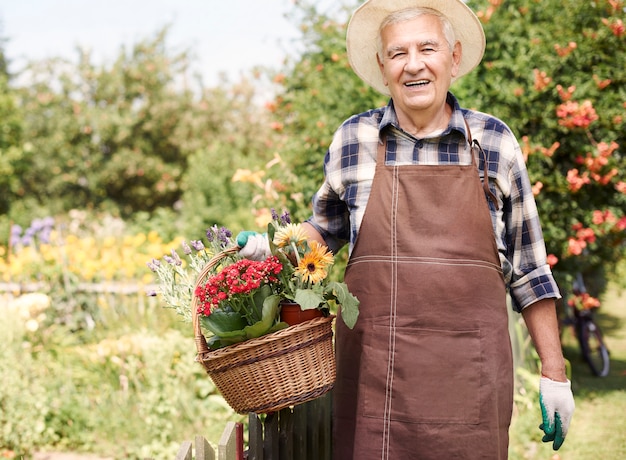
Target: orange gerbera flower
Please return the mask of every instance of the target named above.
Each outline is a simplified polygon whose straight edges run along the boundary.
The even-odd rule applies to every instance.
[[[310,251],[303,255],[295,271],[302,280],[313,284],[321,282],[327,277],[329,268],[332,264],[334,260],[333,254],[329,252],[327,248],[316,241],[309,241]]]

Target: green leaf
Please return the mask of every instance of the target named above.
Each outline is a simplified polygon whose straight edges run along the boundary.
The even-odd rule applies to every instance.
[[[225,310],[217,310],[207,317],[202,317],[201,320],[202,325],[216,336],[218,340],[211,339],[212,346],[216,346],[219,339],[220,346],[225,346],[245,341],[254,338],[260,337],[283,327],[276,328],[275,322],[278,317],[280,297],[276,295],[272,295],[265,298],[262,309],[262,319],[251,325],[246,325],[245,320],[236,312]]]
[[[278,316],[280,297],[276,295],[273,295],[266,298],[263,304],[261,321],[249,326],[246,326],[243,331],[248,340],[249,339],[260,337],[268,333],[274,324]]]
[[[337,299],[337,303],[341,305],[341,316],[345,324],[351,329],[354,327],[359,315],[359,308],[360,301],[353,295],[349,291],[345,283],[331,282],[326,286],[326,291],[331,294]]]
[[[201,316],[201,324],[208,330],[217,336],[223,337],[234,331],[241,331],[247,324],[244,318],[238,313],[229,309],[219,309],[206,316]]]
[[[272,288],[268,285],[263,285],[253,293],[254,311],[254,317],[257,319],[262,318],[263,312],[264,303],[266,299],[270,297],[272,293]]]
[[[294,301],[299,304],[302,310],[314,309],[324,302],[324,299],[321,293],[318,293],[311,289],[296,289]]]

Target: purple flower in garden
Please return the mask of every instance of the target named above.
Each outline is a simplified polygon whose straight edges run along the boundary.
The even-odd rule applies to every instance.
[[[191,246],[190,248],[189,244],[185,241],[182,242],[183,251],[185,255],[188,255],[192,253]]]
[[[155,259],[151,259],[153,260],[149,262],[146,264],[151,271],[156,272],[160,266],[160,264],[159,260]]]
[[[19,224],[15,224],[11,227],[10,238],[10,243],[13,247],[13,245],[17,244],[18,241],[20,241],[22,232],[22,228]]]
[[[275,208],[271,208],[271,216],[272,220],[277,221],[279,220],[279,217],[277,211],[276,212]]]
[[[182,261],[177,253],[173,248],[171,251],[171,252],[173,260],[175,265],[180,266],[182,265]]]
[[[204,250],[204,246],[201,240],[193,240],[191,241],[190,242],[191,246],[197,251],[199,252],[203,250]]]
[[[217,225],[215,225],[206,230],[206,235],[209,243],[212,243],[217,237],[218,229]]]
[[[221,248],[226,247],[231,244],[231,240],[232,232],[228,228],[224,227],[219,227],[216,225],[214,225],[207,230],[206,235],[209,243],[217,242]]]
[[[44,224],[42,219],[34,219],[31,223],[29,230],[30,229],[32,229],[33,233],[36,233],[40,231],[44,228]]]
[[[54,225],[54,218],[52,217],[45,217],[43,220],[43,224],[45,228],[52,228]]]
[[[227,247],[231,242],[230,237],[231,239],[232,233],[230,230],[225,227],[221,227],[218,232],[218,239],[220,242],[222,247]]]
[[[42,243],[46,244],[50,243],[51,229],[50,227],[45,227],[40,231],[39,235],[39,239]]]
[[[281,221],[282,225],[287,225],[291,223],[291,218],[289,213],[286,209],[281,216]]]

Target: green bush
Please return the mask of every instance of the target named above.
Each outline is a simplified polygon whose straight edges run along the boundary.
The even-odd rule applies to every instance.
[[[528,0],[507,1],[485,0],[470,2],[483,21],[487,40],[487,47],[482,66],[462,80],[459,90],[464,104],[493,113],[503,119],[520,139],[535,192],[551,262],[562,286],[569,284],[571,275],[579,271],[587,276],[590,293],[598,297],[605,289],[606,280],[626,253],[626,156],[623,149],[626,144],[626,67],[615,64],[626,59],[626,33],[624,29],[622,3],[611,0],[592,2],[549,0],[540,2]]]
[[[45,327],[46,315],[55,314],[46,295],[35,294],[5,301],[0,307],[0,329],[3,339],[0,345],[0,370],[4,382],[0,389],[0,455],[7,458],[30,457],[34,452],[47,449],[91,452],[116,458],[147,458],[164,459],[174,457],[182,441],[199,434],[216,444],[228,420],[243,421],[224,401],[200,365],[194,361],[196,351],[191,326],[180,323],[173,313],[160,307],[153,298],[147,301],[119,296],[92,296],[100,311],[99,320],[91,330],[71,333],[67,328],[55,325]]]

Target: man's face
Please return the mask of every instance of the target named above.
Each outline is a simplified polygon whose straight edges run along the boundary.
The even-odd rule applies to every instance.
[[[396,109],[408,114],[417,111],[430,111],[434,113],[444,107],[447,93],[453,77],[457,75],[461,54],[461,47],[458,41],[451,51],[437,16],[425,15],[416,18],[387,26],[382,32],[382,60],[379,56],[379,63],[385,84],[389,87]]]

